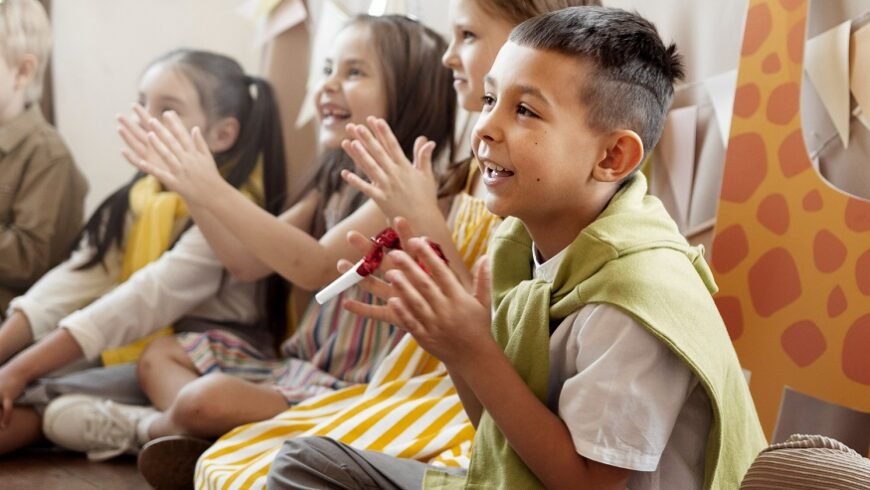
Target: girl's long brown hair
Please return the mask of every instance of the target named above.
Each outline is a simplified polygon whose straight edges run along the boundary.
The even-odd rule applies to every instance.
[[[370,29],[385,83],[387,106],[386,120],[406,154],[411,159],[415,139],[422,134],[437,144],[433,159],[446,150],[453,155],[453,137],[456,113],[456,96],[453,86],[452,73],[442,65],[440,60],[447,47],[446,41],[437,33],[418,22],[407,17],[394,15],[381,16],[357,15],[347,25],[363,25]],[[352,160],[341,150],[323,151],[320,169],[314,179],[314,185],[320,193],[320,204],[312,231],[315,237],[324,232],[323,208],[335,192],[353,192],[352,198],[344,200],[347,204],[338,214],[339,219],[348,216],[365,201],[365,195],[347,188],[340,174],[343,169],[355,170]]]

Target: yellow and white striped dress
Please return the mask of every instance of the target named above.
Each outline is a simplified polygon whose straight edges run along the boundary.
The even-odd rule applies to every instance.
[[[309,399],[268,420],[239,427],[223,436],[199,459],[195,477],[196,488],[244,489],[265,487],[265,479],[274,458],[287,438],[302,436],[327,436],[361,449],[374,450],[400,457],[416,459],[430,464],[467,467],[474,431],[442,363],[427,353],[409,335],[404,337],[377,369],[369,385],[358,385]],[[468,268],[485,252],[490,236],[500,221],[485,208],[483,201],[465,192],[456,196],[448,221],[453,231],[453,239]],[[477,166],[472,164],[470,183]]]

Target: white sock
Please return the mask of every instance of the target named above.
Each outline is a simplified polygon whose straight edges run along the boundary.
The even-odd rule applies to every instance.
[[[137,442],[140,446],[145,444],[152,439],[149,434],[151,425],[157,420],[162,413],[153,408],[149,410],[149,412],[141,417],[138,422],[136,428],[136,434]]]

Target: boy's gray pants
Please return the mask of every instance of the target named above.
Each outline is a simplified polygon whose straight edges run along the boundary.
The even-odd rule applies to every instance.
[[[355,490],[364,489],[411,490],[421,489],[426,470],[433,467],[414,460],[398,458],[377,452],[358,450],[338,441],[322,437],[304,437],[287,440],[272,464],[267,481],[267,489],[292,489],[296,490],[331,489]],[[465,470],[437,468],[442,471],[449,471],[455,474],[464,474]]]

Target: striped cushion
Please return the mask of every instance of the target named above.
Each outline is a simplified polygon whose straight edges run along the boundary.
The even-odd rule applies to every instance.
[[[818,435],[792,435],[786,442],[774,444],[760,453],[748,471],[741,485],[741,490],[850,490],[863,489],[870,490],[870,461],[843,444],[833,439]]]

